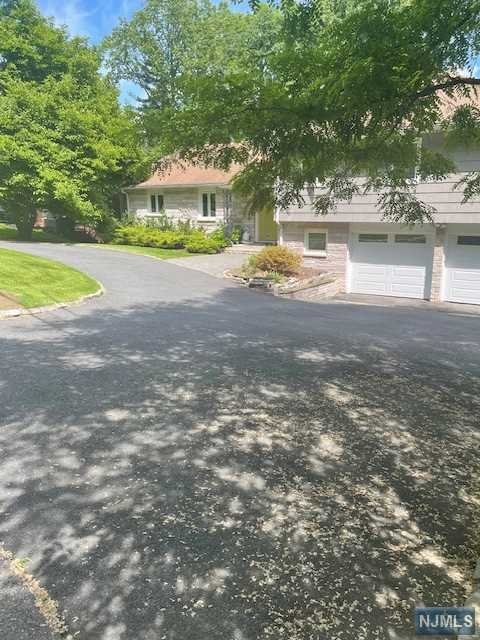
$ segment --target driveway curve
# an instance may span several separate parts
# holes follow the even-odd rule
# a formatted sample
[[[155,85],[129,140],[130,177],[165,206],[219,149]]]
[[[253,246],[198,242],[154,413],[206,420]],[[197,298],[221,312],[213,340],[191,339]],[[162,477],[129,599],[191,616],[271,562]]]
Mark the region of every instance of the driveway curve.
[[[480,317],[415,309],[280,301],[182,267],[130,254],[83,247],[7,244],[11,247],[63,261],[102,281],[107,294],[78,307],[0,322],[0,538],[19,558],[30,558],[29,567],[65,611],[68,623],[80,640],[358,640],[413,639],[412,610],[416,603],[435,605],[461,604],[466,594],[469,565],[475,550],[469,532],[475,523],[472,507],[478,470],[480,374]]]

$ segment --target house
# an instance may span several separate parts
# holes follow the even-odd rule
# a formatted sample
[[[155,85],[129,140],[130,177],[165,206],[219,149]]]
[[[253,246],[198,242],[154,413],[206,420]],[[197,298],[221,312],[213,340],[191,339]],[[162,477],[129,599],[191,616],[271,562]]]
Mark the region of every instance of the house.
[[[306,264],[314,264],[337,274],[340,288],[343,292],[476,304],[480,304],[480,197],[463,204],[463,191],[458,182],[471,171],[480,171],[480,148],[460,148],[444,151],[442,133],[436,132],[425,137],[421,144],[433,148],[439,148],[455,162],[456,172],[443,181],[419,182],[414,187],[419,198],[435,208],[434,223],[410,227],[385,222],[377,205],[377,194],[355,195],[351,201],[339,202],[335,211],[320,217],[315,211],[313,203],[321,185],[306,185],[303,194],[305,204],[284,210],[258,212],[252,217],[247,217],[244,204],[231,191],[230,180],[240,168],[236,167],[228,173],[200,167],[174,168],[167,174],[156,173],[146,181],[128,190],[128,210],[140,217],[156,216],[162,209],[170,217],[181,219],[190,218],[209,230],[220,223],[239,224],[244,230],[243,242],[278,242],[302,253]],[[444,109],[454,109],[445,97]]]
[[[414,188],[419,199],[435,208],[434,224],[418,225],[411,227],[385,223],[377,206],[377,194],[355,195],[351,201],[339,202],[335,211],[319,218],[314,209],[313,202],[321,189],[320,185],[306,186],[303,195],[305,205],[278,212],[279,242],[303,253],[307,262],[321,262],[328,269],[337,272],[343,292],[425,299],[435,302],[444,301],[474,304],[480,304],[480,197],[463,203],[463,189],[457,185],[471,171],[480,171],[480,148],[443,148],[444,140],[440,131],[423,137],[422,146],[440,150],[453,161],[457,171],[442,181],[417,182]],[[442,95],[443,116],[452,113],[460,102],[469,102],[468,98],[458,100]]]
[[[247,212],[247,203],[236,194],[232,193],[231,181],[241,168],[235,165],[227,172],[212,168],[188,165],[173,164],[170,168],[164,171],[157,171],[145,181],[125,190],[128,212],[143,220],[155,218],[163,214],[176,221],[184,221],[189,220],[209,231],[223,224],[240,226],[243,231],[243,242],[255,242],[276,243],[278,236],[278,225],[275,221],[273,209],[258,212],[251,216]]]

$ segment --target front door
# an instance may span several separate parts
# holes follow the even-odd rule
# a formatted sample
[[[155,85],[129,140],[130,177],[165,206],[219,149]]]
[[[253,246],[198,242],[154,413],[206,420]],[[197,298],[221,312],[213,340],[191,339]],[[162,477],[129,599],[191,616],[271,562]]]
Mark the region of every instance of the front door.
[[[277,239],[278,226],[274,219],[274,212],[272,207],[268,207],[256,213],[256,242],[262,242],[275,243]]]

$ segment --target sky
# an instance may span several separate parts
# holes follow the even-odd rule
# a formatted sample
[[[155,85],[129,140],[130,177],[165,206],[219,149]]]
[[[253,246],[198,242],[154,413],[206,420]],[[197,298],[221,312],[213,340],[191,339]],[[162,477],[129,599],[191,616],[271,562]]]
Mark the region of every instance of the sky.
[[[92,43],[96,44],[109,34],[122,18],[128,19],[144,4],[143,0],[37,0],[37,4],[44,15],[52,18],[60,26],[66,26],[71,35],[87,37]],[[139,93],[138,87],[130,82],[124,81],[120,83],[121,101],[125,104],[134,104]],[[245,0],[235,6],[240,10],[247,8],[247,1]]]
[[[72,35],[78,35],[87,36],[93,43],[97,43],[112,30],[121,18],[129,18],[139,8],[143,5],[143,0],[37,0],[38,5],[43,14],[53,18],[57,24],[67,26]],[[239,10],[247,8],[247,1],[242,1],[237,5]]]

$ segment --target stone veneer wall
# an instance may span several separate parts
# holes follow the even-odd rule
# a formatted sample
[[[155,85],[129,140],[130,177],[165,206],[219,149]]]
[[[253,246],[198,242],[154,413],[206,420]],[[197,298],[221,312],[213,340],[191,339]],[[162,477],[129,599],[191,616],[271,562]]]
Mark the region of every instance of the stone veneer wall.
[[[444,259],[445,253],[444,249],[446,233],[445,229],[437,228],[436,231],[433,257],[432,278],[430,301],[435,302],[441,302],[441,293],[442,281],[444,270]]]
[[[327,257],[318,257],[304,256],[304,262],[305,266],[314,266],[338,275],[337,284],[340,292],[345,292],[348,248],[349,223],[310,223],[282,222],[282,244],[303,254],[304,248],[304,239],[305,229],[314,228],[318,226],[320,231],[322,229],[327,229],[328,234],[327,245]]]

